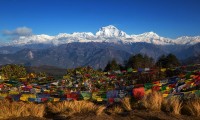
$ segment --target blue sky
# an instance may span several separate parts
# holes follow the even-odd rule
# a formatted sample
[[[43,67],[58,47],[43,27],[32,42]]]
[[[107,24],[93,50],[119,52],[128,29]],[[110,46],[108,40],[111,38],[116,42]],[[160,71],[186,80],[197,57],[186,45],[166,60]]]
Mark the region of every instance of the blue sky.
[[[20,27],[25,27],[31,29],[34,34],[41,34],[56,35],[59,33],[86,32],[91,32],[96,33],[100,27],[109,25],[113,25],[129,34],[138,34],[146,32],[151,31],[155,32],[161,36],[172,38],[175,38],[181,36],[193,36],[200,35],[200,0],[0,0],[0,32],[1,30],[0,40],[7,38],[1,32],[6,30],[13,31]]]

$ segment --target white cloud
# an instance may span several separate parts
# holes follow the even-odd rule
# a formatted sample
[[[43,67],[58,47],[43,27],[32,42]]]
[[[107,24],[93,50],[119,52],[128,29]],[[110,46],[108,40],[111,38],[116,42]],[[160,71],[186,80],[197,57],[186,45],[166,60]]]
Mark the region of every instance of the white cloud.
[[[27,27],[19,27],[14,30],[5,30],[3,31],[3,35],[14,36],[27,36],[32,35],[32,29]]]

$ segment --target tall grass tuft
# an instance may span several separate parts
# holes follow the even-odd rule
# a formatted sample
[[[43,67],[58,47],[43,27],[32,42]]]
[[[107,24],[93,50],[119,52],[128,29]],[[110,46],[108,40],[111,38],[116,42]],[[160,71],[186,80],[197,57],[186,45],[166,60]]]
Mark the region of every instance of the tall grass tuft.
[[[31,116],[43,117],[45,113],[45,107],[46,109],[45,104],[40,104],[30,103],[28,104],[27,105],[27,109],[28,109]]]
[[[120,106],[116,105],[114,106],[113,106],[107,109],[107,112],[111,114],[119,114],[123,113],[123,108]]]
[[[55,104],[49,103],[48,105],[48,109],[53,113],[64,113],[70,116],[74,114],[81,113],[93,113],[97,115],[101,115],[103,112],[105,108],[104,106],[99,106],[94,104],[94,103],[87,101],[62,101],[64,102],[54,103]]]
[[[10,117],[18,117],[22,115],[20,114],[24,111],[25,107],[25,104],[24,104],[21,102],[18,103],[14,102],[12,104],[8,101],[4,100],[2,101],[0,101],[1,110],[0,111],[0,119],[6,119]]]
[[[141,101],[142,106],[146,108],[147,109],[149,109],[155,111],[161,111],[161,109],[163,98],[162,94],[158,92],[154,92],[150,93],[144,97]]]
[[[188,103],[187,101],[184,107],[185,109],[184,110],[189,114],[195,116],[200,116],[200,98],[196,98],[198,99],[189,100]]]
[[[26,103],[22,102],[10,102],[6,100],[2,100],[4,101],[0,101],[1,110],[0,111],[0,119],[5,119],[17,117],[36,116],[34,117],[43,117],[45,113],[45,105],[43,104]]]
[[[65,101],[61,102],[55,103],[47,103],[47,106],[50,112],[51,111],[53,113],[60,113],[65,112],[69,110],[69,106],[68,108],[69,104],[69,103]]]
[[[182,105],[182,103],[178,97],[173,97],[163,100],[163,107],[164,111],[171,112],[171,113],[176,115],[180,115],[183,103]]]
[[[106,107],[102,105],[97,107],[99,108],[96,110],[96,115],[103,115],[101,114],[105,112],[103,111],[107,108]]]
[[[131,106],[130,97],[125,97],[122,101],[122,105],[126,111],[131,111],[132,110]]]

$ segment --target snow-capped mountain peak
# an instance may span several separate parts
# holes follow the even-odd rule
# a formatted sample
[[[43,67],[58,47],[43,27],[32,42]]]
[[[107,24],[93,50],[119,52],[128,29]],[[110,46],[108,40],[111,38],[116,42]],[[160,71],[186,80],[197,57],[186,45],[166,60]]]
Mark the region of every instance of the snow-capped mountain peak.
[[[110,26],[103,27],[99,29],[99,30],[96,34],[96,36],[101,37],[105,37],[109,38],[114,37],[127,37],[127,34],[124,32],[118,29],[114,26],[112,25],[108,25]]]

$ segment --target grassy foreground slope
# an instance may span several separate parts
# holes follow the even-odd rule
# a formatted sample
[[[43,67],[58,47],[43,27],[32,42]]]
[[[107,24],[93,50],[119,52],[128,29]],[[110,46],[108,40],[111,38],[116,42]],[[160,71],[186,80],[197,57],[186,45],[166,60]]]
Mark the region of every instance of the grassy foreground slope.
[[[161,94],[157,92],[152,92],[147,95],[142,99],[138,101],[131,100],[129,97],[124,98],[120,103],[107,105],[103,104],[97,104],[90,101],[67,101],[50,103],[38,104],[26,102],[10,102],[5,100],[0,102],[1,109],[0,114],[0,119],[11,119],[15,120],[20,119],[18,120],[25,119],[39,119],[43,120],[48,119],[62,119],[60,120],[70,119],[74,120],[78,119],[91,120],[95,119],[98,120],[102,119],[111,120],[129,119],[144,120],[150,120],[148,119],[157,120],[161,119],[164,120],[181,120],[179,119],[188,120],[200,120],[200,98],[194,98],[190,100],[184,101],[178,100],[180,99],[176,97],[168,98],[169,99],[163,98]]]

